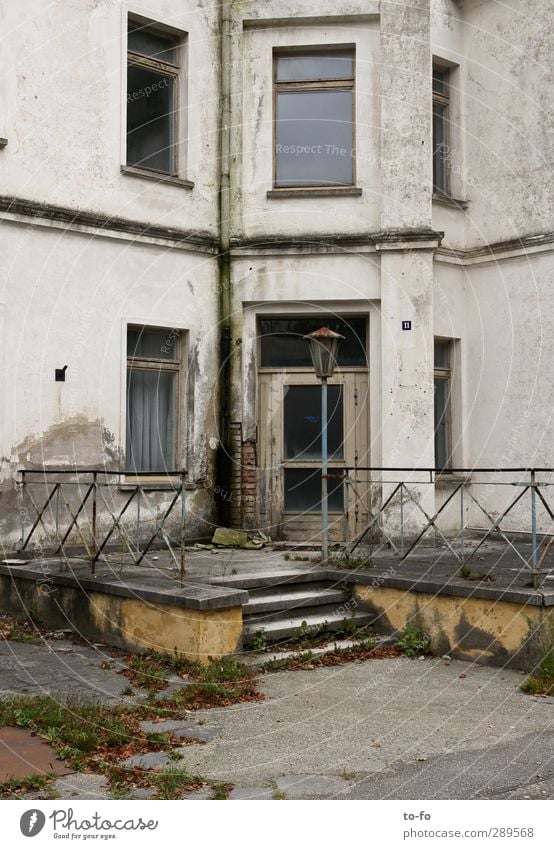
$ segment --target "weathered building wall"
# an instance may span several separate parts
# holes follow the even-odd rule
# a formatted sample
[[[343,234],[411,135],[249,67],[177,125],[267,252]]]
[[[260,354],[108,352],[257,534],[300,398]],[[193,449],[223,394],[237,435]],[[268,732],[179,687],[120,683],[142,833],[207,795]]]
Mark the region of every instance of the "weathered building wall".
[[[221,65],[220,5],[214,2],[82,0],[45,6],[36,0],[2,4],[4,25],[11,34],[0,56],[0,136],[9,140],[0,152],[4,220],[0,234],[3,257],[0,320],[3,324],[2,429],[4,532],[14,533],[13,474],[18,464],[123,464],[125,449],[125,324],[183,328],[187,337],[183,384],[181,460],[194,480],[215,480],[214,457],[219,438],[219,329],[226,307],[222,292],[222,269],[231,268],[230,445],[234,467],[221,498],[230,499],[232,523],[257,525],[256,467],[261,461],[258,320],[263,316],[354,315],[368,317],[368,371],[367,457],[373,466],[434,466],[433,344],[436,337],[453,341],[452,465],[552,465],[552,237],[552,202],[546,177],[553,158],[547,144],[550,83],[546,63],[551,3],[533,0],[523,15],[517,4],[463,0],[412,0],[407,3],[347,0],[242,0],[230,3],[230,62]],[[355,186],[323,192],[273,190],[273,49],[333,44],[356,47],[355,99]],[[126,16],[130,11],[186,32],[186,149],[177,181],[160,182],[124,172]],[[431,66],[433,58],[449,67],[451,78],[449,158],[452,198],[432,196]],[[230,133],[230,221],[219,221],[220,143]],[[207,531],[213,490],[191,492],[191,530]],[[229,75],[231,114],[219,133],[222,82]],[[54,383],[53,369],[68,364],[66,383]],[[421,493],[429,509],[433,506],[433,488]],[[221,233],[229,225],[230,255]],[[449,491],[444,482],[435,503]]]
[[[219,40],[217,31],[218,5],[204,0],[145,0],[126,2],[119,0],[82,0],[45,5],[39,0],[23,0],[17,3],[3,2],[4,28],[10,35],[3,44],[2,86],[5,99],[2,105],[2,135],[9,139],[0,159],[2,193],[40,202],[93,211],[159,225],[217,234],[218,161],[217,156],[217,108]],[[125,160],[125,133],[127,14],[135,13],[186,33],[186,86],[189,96],[185,119],[188,125],[186,152],[178,175],[195,183],[193,190],[120,172]]]
[[[127,324],[182,331],[177,465],[189,472],[187,529],[192,537],[211,532],[212,494],[201,481],[211,481],[218,434],[217,394],[219,293],[217,256],[219,171],[218,152],[218,5],[175,0],[131,2],[84,0],[47,6],[37,0],[2,2],[4,38],[1,55],[0,134],[8,143],[0,152],[2,226],[0,230],[1,255],[0,314],[3,361],[0,383],[2,416],[0,434],[2,460],[0,530],[3,545],[11,548],[19,535],[19,505],[14,482],[17,468],[38,466],[125,469]],[[182,32],[183,47],[180,83],[188,107],[179,116],[183,146],[180,150],[178,180],[161,181],[124,170],[126,131],[127,14],[138,14]],[[66,382],[54,381],[54,368],[67,367]],[[168,503],[165,494],[160,495],[160,508]]]

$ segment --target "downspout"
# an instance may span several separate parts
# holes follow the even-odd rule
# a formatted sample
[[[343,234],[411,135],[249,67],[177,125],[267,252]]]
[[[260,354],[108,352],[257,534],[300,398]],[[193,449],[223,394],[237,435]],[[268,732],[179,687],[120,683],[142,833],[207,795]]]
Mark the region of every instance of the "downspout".
[[[220,351],[219,374],[219,418],[220,436],[218,448],[216,477],[217,483],[216,495],[217,519],[222,525],[228,525],[232,467],[230,437],[231,371],[230,367],[231,339],[230,208],[230,161],[231,89],[231,0],[223,0],[220,4],[219,22],[220,42],[220,70],[219,157],[220,162],[219,177],[219,326],[220,334],[219,341]]]

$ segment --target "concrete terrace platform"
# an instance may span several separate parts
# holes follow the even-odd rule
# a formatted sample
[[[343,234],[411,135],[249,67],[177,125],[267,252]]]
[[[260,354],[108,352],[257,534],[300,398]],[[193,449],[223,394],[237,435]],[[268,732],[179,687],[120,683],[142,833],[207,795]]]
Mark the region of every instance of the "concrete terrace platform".
[[[208,657],[221,657],[239,649],[242,641],[242,605],[248,601],[248,594],[243,590],[199,583],[189,579],[182,585],[168,569],[107,562],[98,563],[95,574],[91,574],[90,562],[77,559],[44,558],[23,562],[5,561],[0,564],[0,610],[7,613],[27,615],[31,613],[55,629],[71,628],[87,638],[134,651],[154,650],[176,652],[201,662],[208,662]]]
[[[380,633],[395,634],[411,623],[430,635],[432,652],[486,663],[531,669],[553,642],[554,581],[549,576],[550,562],[546,563],[540,587],[534,588],[517,555],[504,543],[488,542],[471,562],[471,574],[465,579],[459,576],[459,564],[447,547],[422,547],[404,562],[385,549],[376,553],[360,551],[357,556],[369,555],[372,568],[323,568],[316,562],[319,552],[268,548],[257,551],[234,549],[197,549],[187,551],[185,584],[181,585],[176,564],[167,550],[154,551],[137,567],[129,556],[113,555],[98,563],[93,577],[88,561],[74,558],[18,561],[0,563],[0,609],[11,613],[38,608],[53,627],[74,627],[85,635],[123,648],[177,650],[200,660],[241,650],[243,644],[263,630],[272,642],[285,641],[305,622],[315,632],[319,623],[337,631],[346,618],[358,628],[373,623]],[[518,548],[526,557],[531,547],[518,542]]]

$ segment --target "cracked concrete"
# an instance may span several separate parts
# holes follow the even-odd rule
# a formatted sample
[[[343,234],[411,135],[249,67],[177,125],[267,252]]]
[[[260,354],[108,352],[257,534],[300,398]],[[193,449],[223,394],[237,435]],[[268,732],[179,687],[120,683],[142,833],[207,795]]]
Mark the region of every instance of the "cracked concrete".
[[[262,686],[267,701],[199,712],[196,717],[220,726],[221,734],[208,746],[189,748],[185,755],[186,767],[211,779],[235,783],[236,788],[278,789],[289,799],[302,792],[302,782],[310,798],[425,798],[454,797],[459,793],[480,798],[504,798],[507,793],[520,793],[515,798],[523,798],[531,775],[539,775],[537,799],[551,795],[553,750],[552,708],[519,692],[522,675],[511,670],[493,669],[456,661],[446,663],[437,659],[411,660],[401,657],[306,671],[277,673],[263,677]],[[521,784],[514,791],[514,776]]]
[[[188,772],[202,775],[209,781],[234,785],[230,800],[316,798],[378,799],[385,798],[552,798],[554,792],[552,699],[525,696],[519,689],[523,676],[519,672],[433,658],[415,660],[399,657],[300,671],[281,672],[262,676],[260,683],[266,701],[198,711],[180,719],[141,723],[144,730],[200,739],[205,744],[179,747],[179,766]],[[70,693],[113,702],[129,681],[116,670],[123,660],[107,655],[105,649],[60,643],[53,647],[4,642],[0,644],[1,692],[51,693],[63,699]],[[109,795],[101,776],[73,774],[57,780],[52,791],[60,798],[104,798]],[[122,764],[160,770],[171,760],[166,752],[151,752],[131,757]],[[190,800],[213,797],[211,787],[185,795]],[[148,798],[150,792],[131,791],[130,798]],[[109,669],[100,666],[107,661],[114,663]],[[43,798],[35,792],[26,798]]]

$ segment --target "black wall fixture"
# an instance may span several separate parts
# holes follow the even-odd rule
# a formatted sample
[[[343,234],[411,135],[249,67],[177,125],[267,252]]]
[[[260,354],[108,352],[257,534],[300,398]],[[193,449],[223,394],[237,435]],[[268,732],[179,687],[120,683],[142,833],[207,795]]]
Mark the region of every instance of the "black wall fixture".
[[[55,381],[58,382],[65,382],[65,375],[66,369],[69,367],[66,365],[62,368],[56,368],[55,371]]]

